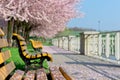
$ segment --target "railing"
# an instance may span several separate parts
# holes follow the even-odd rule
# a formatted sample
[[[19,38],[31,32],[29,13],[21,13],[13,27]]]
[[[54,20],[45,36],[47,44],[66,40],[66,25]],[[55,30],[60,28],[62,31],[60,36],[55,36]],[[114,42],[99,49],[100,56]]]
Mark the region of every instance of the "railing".
[[[118,63],[120,62],[120,33],[119,31],[113,32],[103,32],[101,33],[93,31],[90,32],[90,31],[81,33],[80,34],[79,36],[72,36],[62,37],[56,38],[52,40],[53,45],[58,46],[60,48],[62,48],[66,50],[72,51],[76,53],[82,54],[95,57],[110,61],[114,61]]]
[[[59,47],[59,48],[63,48],[63,49],[75,52],[79,53],[80,47],[80,37],[72,36],[67,36],[69,37],[64,37],[56,38],[52,40],[53,45]]]

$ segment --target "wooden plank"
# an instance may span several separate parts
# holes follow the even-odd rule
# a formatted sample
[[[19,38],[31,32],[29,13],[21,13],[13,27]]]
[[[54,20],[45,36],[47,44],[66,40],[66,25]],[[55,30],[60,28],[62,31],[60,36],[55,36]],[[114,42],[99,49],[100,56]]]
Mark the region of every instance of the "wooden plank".
[[[21,50],[23,51],[27,50],[27,46],[25,45],[26,46],[21,46]]]
[[[16,70],[14,74],[13,75],[9,80],[22,80],[23,76],[25,72],[20,70]]]
[[[25,76],[24,80],[34,80],[35,78],[35,71],[33,70],[29,71],[28,71]]]
[[[45,72],[44,68],[39,69],[37,71],[37,75],[36,80],[48,80]]]
[[[8,75],[15,69],[15,66],[12,60],[11,62],[0,68],[0,80],[5,80]]]
[[[42,49],[43,47],[42,43],[40,41],[36,41],[31,39],[30,41],[31,41],[33,47],[37,49],[38,48]]]
[[[7,39],[0,39],[0,48],[7,47],[8,45]]]
[[[24,41],[20,41],[20,45],[26,45],[26,42]]]
[[[59,69],[62,74],[66,79],[67,80],[76,80],[72,77],[73,76],[69,74],[63,67],[59,67]]]
[[[1,28],[0,29],[0,36],[4,36],[5,35]]]
[[[11,57],[10,50],[8,50],[4,52],[0,52],[0,64],[1,64]]]
[[[66,80],[62,74],[56,66],[52,67],[50,67],[50,72],[52,79],[53,80]]]

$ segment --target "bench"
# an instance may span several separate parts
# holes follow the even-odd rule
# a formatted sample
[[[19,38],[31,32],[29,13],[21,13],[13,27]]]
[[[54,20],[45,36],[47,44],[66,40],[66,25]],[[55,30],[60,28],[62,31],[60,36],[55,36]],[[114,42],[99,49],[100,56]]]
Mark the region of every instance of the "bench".
[[[30,40],[31,44],[34,50],[37,51],[42,52],[43,47],[42,42],[31,39]]]
[[[55,67],[50,67],[50,74],[52,79],[50,80],[74,80],[74,78],[67,72],[66,71],[63,67],[59,67],[53,66]]]
[[[38,63],[39,64],[40,64],[42,68],[43,66],[42,65],[44,60],[47,59],[47,61],[51,61],[52,62],[53,61],[52,56],[52,55],[46,52],[40,52],[31,54],[27,49],[27,46],[25,40],[21,35],[14,33],[13,32],[13,37],[12,38],[17,41],[19,52],[20,56],[23,60],[25,62],[26,66],[28,66],[34,63],[34,62],[31,62],[31,60],[33,60],[40,59]],[[35,62],[35,63],[36,63],[37,62]]]
[[[0,41],[0,80],[75,80],[73,79],[72,79],[70,75],[67,75],[69,74],[65,72],[64,68],[60,67],[55,67],[57,66],[51,67],[50,68],[50,72],[48,73],[46,73],[44,68],[40,68],[35,70],[29,70],[25,72],[26,71],[20,70],[15,70],[16,67],[13,61],[8,61],[10,62],[6,61],[11,57],[11,54],[9,50],[3,50],[1,49],[8,46],[8,44],[7,40],[2,38],[4,36],[4,32],[0,29],[0,38],[1,36]],[[20,43],[23,44],[25,43]]]
[[[10,73],[11,75],[13,70],[14,72],[15,66],[15,65],[13,61],[7,62],[6,62],[11,56],[11,54],[9,50],[4,51],[1,49],[8,46],[8,44],[7,40],[2,38],[5,34],[4,33],[0,28],[0,38],[1,36],[0,41],[0,80],[9,80],[6,78],[10,78],[9,77],[11,78],[9,79],[12,80],[13,80],[12,78],[16,79],[14,80],[18,80],[18,78],[19,76],[19,80],[21,80],[24,73],[24,71],[18,70],[17,69],[13,75],[15,75],[13,77],[10,77],[10,75]],[[16,74],[18,77],[14,77]]]

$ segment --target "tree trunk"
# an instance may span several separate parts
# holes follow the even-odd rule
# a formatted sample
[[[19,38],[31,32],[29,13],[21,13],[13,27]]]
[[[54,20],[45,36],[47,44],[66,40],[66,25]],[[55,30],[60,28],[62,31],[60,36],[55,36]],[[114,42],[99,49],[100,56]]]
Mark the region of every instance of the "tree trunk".
[[[12,36],[14,23],[14,19],[12,19],[8,21],[7,33],[7,37],[8,45],[10,48],[12,45]]]
[[[24,36],[27,43],[29,43],[29,35],[32,28],[32,27],[29,23],[25,23],[25,29]]]
[[[18,20],[14,20],[13,33],[17,33],[18,32],[18,28],[19,22]],[[12,45],[12,47],[16,47],[17,45],[15,40],[13,40]]]
[[[14,20],[13,32],[13,33],[17,33],[18,29],[19,28],[17,28],[19,23],[17,19],[15,22]]]

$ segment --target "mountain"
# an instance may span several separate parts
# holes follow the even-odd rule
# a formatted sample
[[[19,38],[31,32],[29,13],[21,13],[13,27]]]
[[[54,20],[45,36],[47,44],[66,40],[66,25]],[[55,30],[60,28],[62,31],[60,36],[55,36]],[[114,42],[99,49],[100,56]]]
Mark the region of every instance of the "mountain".
[[[70,30],[75,31],[97,31],[94,29],[85,28],[77,27],[73,27],[69,28]]]
[[[66,27],[64,31],[60,32],[57,34],[56,33],[56,37],[64,36],[75,35],[79,35],[79,33],[86,31],[95,31],[97,30],[84,28],[74,27],[70,28]]]

